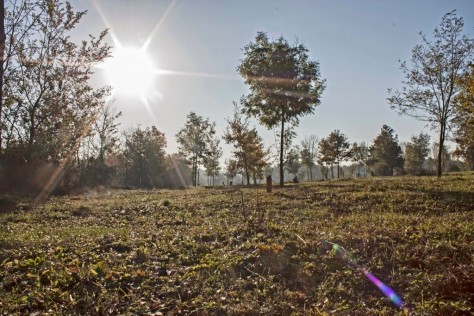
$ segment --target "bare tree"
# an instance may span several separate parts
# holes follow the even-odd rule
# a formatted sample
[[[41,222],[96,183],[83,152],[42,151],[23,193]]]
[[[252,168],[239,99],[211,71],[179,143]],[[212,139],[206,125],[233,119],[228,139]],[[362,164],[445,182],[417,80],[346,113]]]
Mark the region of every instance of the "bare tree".
[[[442,151],[454,113],[453,100],[460,90],[456,83],[459,77],[467,71],[467,65],[474,53],[474,40],[462,34],[464,24],[463,19],[457,17],[455,11],[445,14],[439,27],[435,28],[433,35],[433,40],[428,39],[424,34],[420,33],[423,42],[413,47],[410,67],[405,61],[400,64],[406,80],[402,82],[403,86],[401,91],[388,90],[390,95],[388,101],[392,109],[396,109],[399,114],[405,114],[429,123],[439,131],[439,149],[437,155],[437,176],[440,177],[442,172]]]
[[[315,161],[317,154],[317,146],[319,141],[316,135],[311,135],[306,137],[301,141],[301,145],[300,156],[302,164],[306,167],[308,180],[313,180],[313,175],[312,170],[315,165]]]

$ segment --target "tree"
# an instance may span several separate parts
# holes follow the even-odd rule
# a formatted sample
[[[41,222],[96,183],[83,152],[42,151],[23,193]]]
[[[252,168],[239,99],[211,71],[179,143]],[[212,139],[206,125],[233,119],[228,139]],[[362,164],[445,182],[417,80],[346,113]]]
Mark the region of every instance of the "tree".
[[[234,110],[233,117],[227,119],[227,126],[223,138],[227,144],[232,144],[234,148],[232,152],[235,158],[236,163],[239,165],[239,169],[243,169],[248,186],[252,175],[255,183],[258,175],[263,176],[263,168],[266,163],[266,158],[267,154],[264,148],[263,141],[255,128],[250,128],[249,125],[248,118],[243,116],[242,112],[236,102],[234,102]]]
[[[286,162],[286,168],[288,172],[294,176],[297,176],[299,170],[301,166],[300,159],[299,147],[295,146],[288,151]]]
[[[6,7],[4,19],[5,45],[2,72],[3,83],[0,87],[2,94],[0,105],[0,155],[12,174],[17,173],[18,183],[22,189],[32,189],[27,180],[36,178],[36,173],[46,166],[53,170],[47,184],[39,186],[41,193],[39,199],[46,197],[60,183],[63,176],[68,175],[82,138],[88,135],[109,92],[109,87],[94,89],[89,82],[94,66],[110,56],[110,46],[103,41],[108,31],[104,31],[96,37],[90,35],[89,40],[77,44],[71,41],[70,35],[86,12],[76,12],[69,3],[63,3],[53,0],[25,0],[21,1],[10,1]],[[67,184],[72,182],[63,181]]]
[[[313,175],[312,170],[315,165],[315,161],[317,154],[317,149],[318,139],[315,135],[311,135],[305,138],[301,143],[301,147],[300,156],[301,162],[306,168],[307,172],[308,180],[313,180]]]
[[[192,171],[191,177],[193,186],[198,186],[198,169],[200,165],[204,163],[204,159],[209,156],[210,147],[216,133],[215,128],[215,123],[210,121],[207,117],[205,120],[202,116],[198,116],[195,112],[190,112],[187,116],[187,120],[184,127],[176,134],[176,139],[179,145],[179,151],[182,156],[186,158],[191,167]]]
[[[430,152],[430,136],[426,134],[421,133],[417,136],[413,136],[411,139],[411,142],[408,142],[405,147],[404,156],[404,170],[411,174],[418,175],[423,174],[423,165]]]
[[[471,170],[474,170],[474,65],[471,64],[471,73],[460,78],[459,83],[458,81],[461,90],[455,101],[455,117],[454,121],[456,128],[454,135],[454,139],[457,143],[457,147],[454,153],[458,156],[463,158],[469,165]]]
[[[220,169],[220,159],[223,153],[221,148],[219,146],[219,139],[214,139],[210,141],[209,150],[207,155],[204,159],[204,166],[206,170],[206,174],[209,178],[208,184],[214,186],[215,184],[215,177],[219,175]]]
[[[250,89],[250,94],[242,98],[245,112],[249,115],[258,117],[260,122],[269,129],[279,126],[280,130],[280,148],[279,152],[280,186],[284,187],[284,140],[288,127],[293,128],[299,124],[299,117],[313,113],[315,107],[320,104],[321,95],[325,87],[325,81],[320,78],[319,62],[309,60],[307,48],[302,44],[290,45],[285,39],[281,37],[271,42],[265,33],[259,32],[253,42],[244,47],[244,58],[238,67],[239,72],[245,80]]]
[[[398,136],[394,134],[394,130],[387,125],[383,125],[380,134],[374,139],[373,143],[369,148],[369,152],[372,160],[371,164],[373,164],[376,171],[379,175],[392,176],[394,172],[394,168],[401,167],[403,166],[403,160],[401,147],[399,145],[398,140]]]
[[[1,136],[6,139],[7,155],[10,148],[19,151],[23,161],[27,164],[42,161],[58,163],[71,155],[71,148],[77,147],[81,138],[87,135],[103,104],[103,99],[109,92],[109,88],[93,89],[89,84],[89,79],[92,73],[93,66],[110,56],[110,47],[103,41],[108,31],[102,32],[97,38],[90,35],[90,40],[78,45],[70,41],[70,33],[78,24],[86,12],[75,12],[69,3],[64,4],[54,0],[39,0],[37,1],[22,1],[20,5],[13,4],[6,16],[9,44],[4,66],[3,105],[3,119],[2,124],[7,134]]]
[[[330,141],[326,138],[322,138],[319,143],[318,147],[319,147],[317,159],[319,165],[320,163],[321,167],[321,172],[326,180],[328,177],[329,169],[331,172],[331,178],[334,179],[333,164],[334,166],[335,160],[334,155],[332,151],[332,147]]]
[[[369,153],[369,149],[365,143],[366,142],[362,142],[359,144],[356,142],[352,144],[352,150],[351,148],[352,156],[352,160],[357,163],[357,175],[360,176],[360,167],[363,166],[367,175],[369,171],[367,170],[368,164],[370,158]]]
[[[166,142],[165,135],[154,126],[150,128],[142,129],[138,127],[125,133],[125,145],[124,154],[128,167],[126,178],[126,185],[132,185],[142,187],[152,187],[163,186],[163,178],[165,167],[165,152]]]
[[[439,149],[437,157],[437,176],[440,177],[442,172],[442,149],[450,127],[454,112],[453,101],[460,89],[456,83],[461,75],[466,71],[467,64],[474,53],[474,40],[462,34],[464,24],[463,19],[457,17],[455,11],[451,11],[443,16],[440,26],[434,30],[432,41],[421,33],[422,43],[415,46],[412,51],[411,66],[408,66],[406,62],[401,62],[401,68],[405,76],[405,80],[401,91],[392,91],[390,88],[388,101],[392,109],[396,109],[399,114],[405,114],[429,123],[439,132]]]
[[[337,178],[341,177],[340,176],[340,162],[347,160],[351,157],[351,150],[349,141],[347,140],[347,136],[340,132],[340,130],[335,130],[326,138],[321,139],[319,146],[319,151],[321,156],[320,161],[332,165],[334,162],[337,166]],[[332,167],[331,170],[332,173]]]

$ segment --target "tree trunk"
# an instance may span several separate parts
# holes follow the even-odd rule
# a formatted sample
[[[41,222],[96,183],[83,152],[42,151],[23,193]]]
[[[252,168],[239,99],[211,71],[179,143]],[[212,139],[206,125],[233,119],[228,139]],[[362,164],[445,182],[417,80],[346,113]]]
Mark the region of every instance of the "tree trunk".
[[[280,138],[280,164],[279,168],[280,176],[280,187],[283,188],[284,186],[284,151],[283,153],[284,147],[284,118],[284,113],[282,109],[281,129]]]
[[[4,69],[5,47],[5,30],[4,23],[5,11],[5,7],[4,0],[2,0],[0,4],[0,155],[2,154],[3,144],[2,142],[3,138],[3,114],[2,116],[3,108],[3,85]]]
[[[244,161],[244,165],[245,173],[246,177],[247,185],[250,185],[250,176],[247,160],[245,155]]]
[[[192,168],[192,182],[193,186],[196,186],[197,184],[197,156],[193,157]]]
[[[337,164],[337,177],[339,180],[340,176],[340,163],[338,159]]]
[[[442,155],[444,144],[444,131],[445,127],[443,126],[444,124],[442,123],[441,125],[439,139],[439,147],[437,157],[437,177],[440,178],[442,174]]]

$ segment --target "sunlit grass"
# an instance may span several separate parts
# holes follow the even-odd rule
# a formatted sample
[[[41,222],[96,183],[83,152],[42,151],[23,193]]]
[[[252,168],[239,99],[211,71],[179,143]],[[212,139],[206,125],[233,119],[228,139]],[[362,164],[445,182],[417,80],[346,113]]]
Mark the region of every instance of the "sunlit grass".
[[[245,188],[231,187],[202,188],[183,190],[115,191],[101,194],[52,198],[45,204],[29,210],[27,206],[0,215],[0,303],[0,309],[9,315],[51,311],[60,314],[93,314],[99,311],[122,314],[168,313],[181,314],[325,314],[404,315],[358,271],[325,245],[325,241],[336,243],[348,250],[356,261],[395,290],[416,314],[463,314],[472,312],[474,268],[472,257],[474,250],[474,174],[460,173],[438,179],[431,177],[413,177],[361,179],[304,183],[266,193],[264,187]]]

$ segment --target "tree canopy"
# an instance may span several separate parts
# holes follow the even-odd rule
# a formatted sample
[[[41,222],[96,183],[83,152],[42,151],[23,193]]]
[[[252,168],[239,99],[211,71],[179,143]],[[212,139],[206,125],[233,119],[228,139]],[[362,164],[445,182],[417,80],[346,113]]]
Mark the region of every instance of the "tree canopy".
[[[248,118],[243,115],[240,107],[234,101],[234,110],[233,117],[227,119],[227,127],[223,136],[223,138],[227,144],[232,144],[233,148],[232,153],[235,159],[237,169],[242,169],[246,178],[247,184],[250,184],[250,178],[253,177],[255,181],[258,176],[263,175],[263,169],[266,164],[266,159],[267,153],[264,147],[263,142],[255,127],[250,129]]]
[[[411,138],[411,142],[409,142],[405,145],[404,158],[404,167],[406,172],[416,175],[420,175],[424,173],[423,165],[430,152],[430,137],[426,134],[421,133],[417,136],[414,136]]]
[[[322,138],[319,144],[320,160],[329,164],[337,164],[337,178],[341,177],[340,176],[340,162],[347,160],[351,157],[351,149],[349,141],[347,140],[347,136],[338,130],[334,130],[327,138]]]
[[[321,79],[319,66],[318,62],[310,60],[308,54],[308,49],[302,44],[297,43],[292,45],[282,37],[272,41],[268,37],[264,32],[259,32],[254,41],[244,47],[244,57],[238,67],[239,72],[245,80],[250,89],[250,94],[242,98],[245,112],[252,116],[258,117],[260,122],[269,129],[280,127],[280,150],[279,154],[280,178],[280,186],[284,186],[284,141],[287,131],[285,127],[298,126],[300,116],[311,114],[321,101],[321,95],[325,87],[325,80]]]
[[[371,159],[371,165],[373,165],[377,174],[385,176],[392,176],[394,173],[394,169],[403,167],[404,160],[403,159],[401,147],[399,146],[398,137],[392,128],[384,124],[380,133],[374,140],[373,143],[369,148]]]
[[[198,115],[194,112],[190,112],[187,116],[187,120],[184,127],[180,129],[176,135],[176,139],[179,145],[180,154],[187,159],[192,168],[192,182],[194,186],[198,185],[198,171],[199,165],[203,164],[206,158],[210,157],[211,147],[216,132],[215,127],[215,123],[210,121],[209,119]]]

